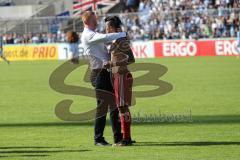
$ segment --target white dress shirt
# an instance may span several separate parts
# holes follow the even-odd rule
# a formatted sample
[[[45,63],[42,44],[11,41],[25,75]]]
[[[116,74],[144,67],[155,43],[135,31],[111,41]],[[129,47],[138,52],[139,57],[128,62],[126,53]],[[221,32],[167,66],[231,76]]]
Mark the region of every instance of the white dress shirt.
[[[90,56],[90,65],[91,69],[99,69],[103,67],[103,63],[108,62],[110,59],[110,55],[105,45],[105,43],[106,43],[110,42],[119,38],[126,37],[126,33],[124,32],[115,33],[103,34],[96,32],[87,28],[84,28],[84,30],[81,36],[81,40],[84,50],[85,54]]]
[[[78,58],[80,53],[79,52],[79,43],[70,43],[69,46],[70,51],[72,54],[72,58]]]

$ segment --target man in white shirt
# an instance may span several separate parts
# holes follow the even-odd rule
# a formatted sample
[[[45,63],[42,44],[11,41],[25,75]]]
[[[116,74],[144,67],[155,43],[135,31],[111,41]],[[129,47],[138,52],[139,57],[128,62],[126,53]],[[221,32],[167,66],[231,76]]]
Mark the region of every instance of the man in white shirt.
[[[113,97],[105,97],[109,99],[108,100],[112,98],[114,105],[114,92],[110,77],[110,73],[104,68],[104,64],[110,60],[110,55],[104,43],[112,42],[112,41],[126,36],[125,32],[102,34],[94,31],[97,27],[97,19],[94,13],[95,12],[87,11],[82,15],[82,19],[84,24],[84,30],[81,37],[81,42],[83,46],[85,54],[89,55],[90,59],[91,76],[91,80],[92,84],[95,88],[96,92],[97,103],[96,116],[94,132],[95,132],[94,139],[95,145],[100,146],[110,145],[104,140],[103,134],[106,122],[106,117],[109,105],[101,102],[104,101],[108,101],[105,99],[99,99],[97,95],[102,91],[112,93]],[[111,106],[110,114],[110,118],[114,135],[114,143],[120,142],[122,138],[121,129],[121,124],[119,120],[119,114],[118,110],[116,106]]]
[[[78,63],[79,61],[79,36],[76,32],[72,31],[68,31],[70,32],[67,32],[67,41],[69,44],[70,52],[72,53],[72,57],[71,62],[74,63]]]

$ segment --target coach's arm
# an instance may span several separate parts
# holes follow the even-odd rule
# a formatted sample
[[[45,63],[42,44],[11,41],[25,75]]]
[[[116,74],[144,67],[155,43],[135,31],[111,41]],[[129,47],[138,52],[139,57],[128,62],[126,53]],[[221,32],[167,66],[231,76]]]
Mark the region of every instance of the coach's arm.
[[[112,42],[114,40],[121,38],[126,37],[126,32],[112,33],[104,34],[96,32],[95,32],[91,35],[90,36],[88,40],[88,43],[103,43]]]

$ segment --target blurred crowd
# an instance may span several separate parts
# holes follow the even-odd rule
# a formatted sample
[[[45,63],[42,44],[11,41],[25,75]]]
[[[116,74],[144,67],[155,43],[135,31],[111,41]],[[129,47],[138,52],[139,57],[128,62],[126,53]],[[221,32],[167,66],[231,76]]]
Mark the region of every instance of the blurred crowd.
[[[228,8],[238,8],[239,6],[240,1],[238,0],[123,0],[124,6],[123,11],[126,12],[135,12],[142,11],[147,9],[147,10],[155,12],[156,11],[173,11],[192,10],[200,10],[209,9]]]
[[[125,0],[122,14],[118,14],[123,22],[123,27],[128,33],[133,40],[144,40],[167,39],[192,39],[215,38],[223,38],[236,37],[240,26],[240,0]],[[7,34],[3,35],[3,41],[8,44],[29,43],[57,43],[66,42],[66,38],[65,33],[61,32],[56,33],[28,34],[21,35],[15,34]],[[104,32],[105,28],[104,21],[105,16],[103,17],[100,16],[99,21],[99,27],[97,31]]]
[[[126,4],[123,12],[129,14],[129,16],[122,16],[122,18],[125,28],[134,40],[163,39],[188,39],[211,38],[216,38],[235,37],[240,26],[240,0],[128,0],[124,3]],[[138,14],[134,14],[134,12],[138,12]]]
[[[0,0],[0,6],[9,6],[13,5],[13,4],[12,0]]]
[[[32,34],[34,33],[24,34],[22,35],[14,33],[15,34],[6,34],[2,35],[2,39],[4,44],[19,44],[36,43],[63,43],[67,42],[66,35],[66,33],[62,32],[60,32],[55,34],[51,33],[41,33]],[[78,33],[79,35],[80,37],[80,33]]]

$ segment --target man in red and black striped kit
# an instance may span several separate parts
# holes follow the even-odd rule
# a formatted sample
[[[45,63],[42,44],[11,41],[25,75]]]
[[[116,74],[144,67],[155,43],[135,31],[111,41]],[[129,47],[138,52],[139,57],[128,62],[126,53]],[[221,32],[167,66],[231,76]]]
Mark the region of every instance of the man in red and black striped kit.
[[[128,38],[127,37],[123,37],[116,40],[111,43],[109,51],[111,55],[111,61],[110,61],[106,64],[105,65],[106,68],[110,68],[113,76],[113,88],[114,88],[116,104],[119,110],[120,114],[121,126],[123,137],[122,142],[118,143],[114,145],[121,146],[127,146],[132,144],[131,135],[131,116],[129,108],[130,104],[131,106],[132,90],[133,78],[131,73],[129,71],[127,65],[128,65],[135,62],[134,56],[132,51],[130,47],[130,42]],[[105,19],[106,25],[106,32],[109,33],[114,33],[120,31],[121,25],[121,20],[116,16],[112,16],[114,17],[108,17]]]

